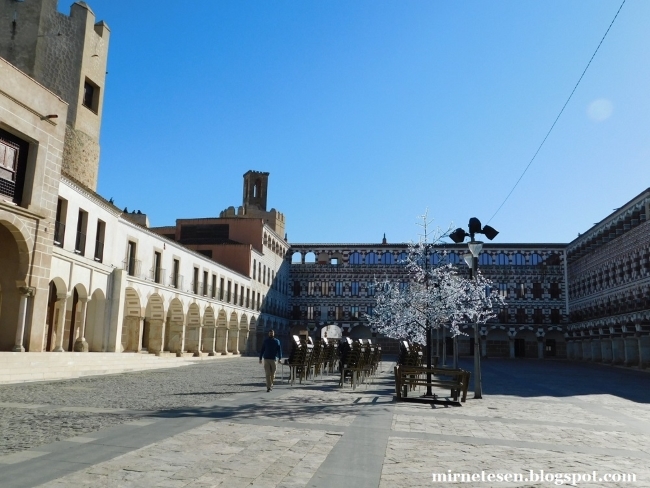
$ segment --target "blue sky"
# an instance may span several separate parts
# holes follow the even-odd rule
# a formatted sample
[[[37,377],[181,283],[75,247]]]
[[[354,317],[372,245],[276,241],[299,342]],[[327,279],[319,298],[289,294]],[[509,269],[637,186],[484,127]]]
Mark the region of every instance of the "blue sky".
[[[289,242],[378,242],[385,231],[389,243],[417,239],[416,219],[426,208],[437,226],[465,226],[472,215],[486,222],[494,213],[528,163],[567,98],[620,5],[620,0],[464,1],[273,1],[128,2],[89,0],[90,7],[112,29],[105,96],[99,192],[120,206],[147,212],[153,225],[172,225],[176,218],[217,216],[225,207],[242,204],[242,175],[250,169],[270,172],[269,206],[286,213]],[[490,223],[501,232],[495,242],[569,242],[650,185],[650,1],[628,0],[573,98],[538,157],[512,196]]]

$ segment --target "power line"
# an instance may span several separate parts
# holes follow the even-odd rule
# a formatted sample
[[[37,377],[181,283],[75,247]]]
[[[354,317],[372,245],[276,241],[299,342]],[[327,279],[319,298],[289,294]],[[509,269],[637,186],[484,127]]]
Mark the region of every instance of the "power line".
[[[490,218],[488,223],[495,217],[507,201],[518,185],[536,158],[568,104],[574,94],[596,55],[624,5],[627,0],[623,0],[620,6],[606,31],[574,87],[559,113],[526,167],[514,185],[501,204]]]

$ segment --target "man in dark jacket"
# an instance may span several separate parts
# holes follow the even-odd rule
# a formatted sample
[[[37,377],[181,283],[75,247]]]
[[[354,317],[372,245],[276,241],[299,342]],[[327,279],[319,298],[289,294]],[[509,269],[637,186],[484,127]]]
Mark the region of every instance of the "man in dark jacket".
[[[282,352],[280,340],[274,337],[274,331],[270,329],[268,337],[263,342],[260,354],[260,365],[264,360],[264,366],[266,378],[267,393],[272,389],[276,370],[276,362],[282,359]]]

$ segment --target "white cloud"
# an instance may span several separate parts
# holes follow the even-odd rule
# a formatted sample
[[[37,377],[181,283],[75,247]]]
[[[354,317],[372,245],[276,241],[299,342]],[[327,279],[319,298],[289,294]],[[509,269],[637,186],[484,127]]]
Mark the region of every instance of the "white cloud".
[[[609,100],[604,98],[600,98],[593,101],[588,105],[587,110],[587,115],[593,120],[597,122],[601,122],[607,119],[612,115],[613,111],[613,103]]]

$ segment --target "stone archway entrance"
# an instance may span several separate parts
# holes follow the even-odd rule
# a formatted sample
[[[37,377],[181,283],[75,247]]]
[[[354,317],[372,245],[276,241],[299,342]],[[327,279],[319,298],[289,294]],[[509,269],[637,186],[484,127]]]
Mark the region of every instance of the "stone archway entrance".
[[[12,350],[19,340],[23,343],[22,337],[17,337],[22,298],[17,283],[24,282],[26,277],[21,261],[19,246],[13,233],[4,223],[0,222],[0,350],[7,351]]]

